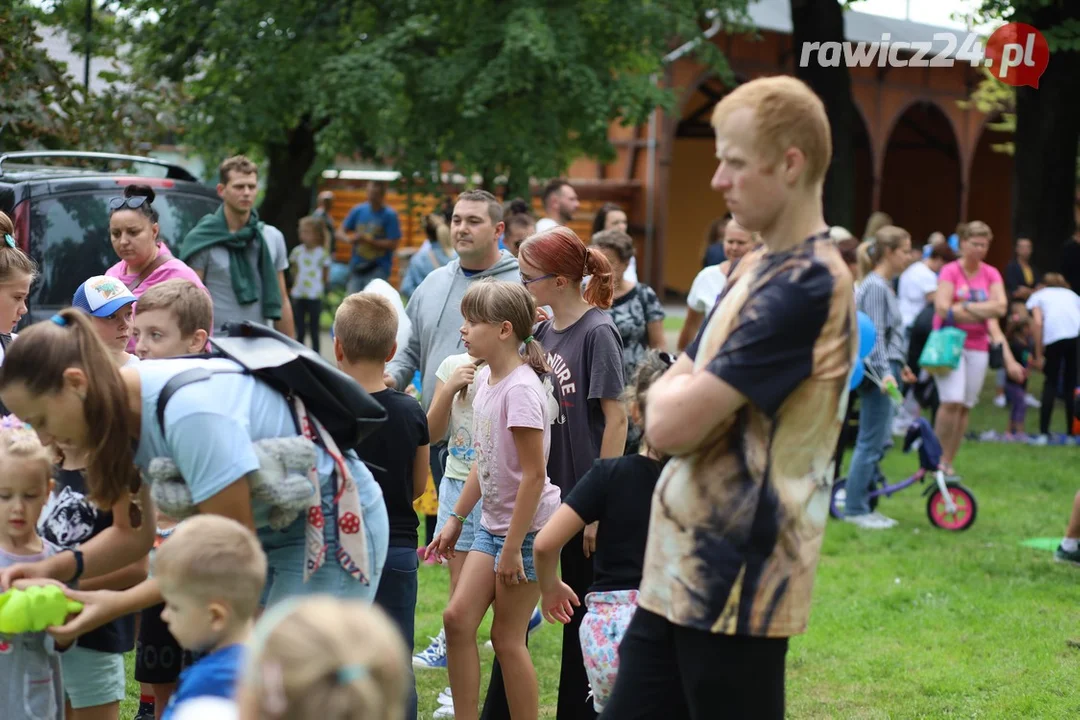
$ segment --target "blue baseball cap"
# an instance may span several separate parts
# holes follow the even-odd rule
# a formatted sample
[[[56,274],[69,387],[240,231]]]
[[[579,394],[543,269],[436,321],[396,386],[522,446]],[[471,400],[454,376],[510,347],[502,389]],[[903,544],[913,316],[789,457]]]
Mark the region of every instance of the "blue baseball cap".
[[[77,288],[72,300],[72,306],[85,312],[95,317],[104,318],[109,317],[122,308],[136,302],[137,298],[119,279],[108,276],[95,276],[88,279]]]

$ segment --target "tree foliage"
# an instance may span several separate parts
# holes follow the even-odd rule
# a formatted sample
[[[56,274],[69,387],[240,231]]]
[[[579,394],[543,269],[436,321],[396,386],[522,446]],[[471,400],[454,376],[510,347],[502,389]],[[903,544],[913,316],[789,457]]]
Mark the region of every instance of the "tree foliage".
[[[364,144],[403,172],[431,177],[439,162],[450,162],[458,172],[480,175],[485,185],[501,174],[520,189],[532,177],[549,177],[562,173],[573,159],[583,156],[610,159],[609,124],[616,119],[630,125],[644,122],[655,107],[672,108],[674,93],[655,82],[654,76],[663,72],[662,58],[680,43],[701,37],[707,9],[719,7],[727,24],[745,20],[746,0],[647,0],[631,3],[619,1],[481,0],[401,0],[383,6],[372,27],[346,51],[328,61],[320,114],[329,120],[319,142],[324,151]],[[694,48],[699,59],[729,80],[731,76],[719,48],[704,41]]]
[[[49,55],[43,47],[40,29],[50,25],[63,33],[76,50],[82,41],[72,15],[73,2],[58,0],[52,4],[32,5],[24,0],[0,5],[0,36],[6,39],[0,53],[0,122],[0,146],[4,149],[86,149],[134,153],[168,131],[171,117],[165,110],[168,90],[155,81],[127,75],[118,69],[100,74],[109,84],[102,90],[88,94],[82,82],[82,68],[69,68]],[[120,26],[106,9],[98,8],[94,30],[99,35],[94,56],[116,57]]]
[[[184,141],[214,161],[238,151],[265,158],[268,145],[287,143],[290,132],[312,119],[324,91],[321,76],[325,60],[345,51],[362,32],[372,11],[370,4],[345,0],[225,0],[217,3],[198,0],[118,0],[121,7],[143,21],[133,41],[132,62],[139,73],[175,82],[182,89],[182,102],[177,109],[178,130]]]

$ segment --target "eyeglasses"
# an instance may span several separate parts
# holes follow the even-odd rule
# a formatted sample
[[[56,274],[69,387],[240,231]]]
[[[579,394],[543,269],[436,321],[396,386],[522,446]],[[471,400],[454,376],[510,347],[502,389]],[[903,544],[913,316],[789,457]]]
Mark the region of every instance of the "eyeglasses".
[[[132,197],[114,197],[109,200],[109,207],[111,211],[116,211],[122,208],[132,209],[136,209],[143,206],[147,202],[148,198],[144,196],[134,196]]]
[[[522,284],[526,287],[533,283],[547,279],[552,278],[557,276],[553,273],[534,278],[531,278],[526,275],[522,273],[519,273]]]

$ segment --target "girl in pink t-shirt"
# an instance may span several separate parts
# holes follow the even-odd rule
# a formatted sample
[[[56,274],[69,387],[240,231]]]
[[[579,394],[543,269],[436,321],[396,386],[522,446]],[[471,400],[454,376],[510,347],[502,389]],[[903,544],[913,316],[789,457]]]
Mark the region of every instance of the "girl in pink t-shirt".
[[[950,324],[965,332],[966,337],[960,363],[956,369],[935,377],[941,404],[935,420],[935,431],[942,444],[942,469],[952,475],[952,464],[968,425],[969,411],[976,403],[988,369],[990,343],[1001,344],[1008,374],[1022,379],[1024,370],[1012,357],[998,320],[1008,310],[1002,277],[997,269],[983,262],[992,239],[992,232],[984,222],[974,221],[967,224],[962,234],[959,259],[944,266],[939,275],[935,305],[934,330]]]
[[[488,279],[474,283],[462,298],[461,311],[465,320],[461,332],[468,354],[488,364],[476,372],[473,406],[473,443],[478,455],[452,514],[427,551],[451,559],[463,522],[479,499],[482,503],[481,523],[444,616],[448,667],[456,718],[478,718],[480,668],[476,642],[477,631],[489,606],[495,603],[491,639],[503,673],[508,706],[513,718],[537,718],[539,686],[525,641],[528,623],[540,595],[533,559],[534,537],[560,505],[560,491],[547,476],[546,468],[551,436],[550,427],[558,412],[550,381],[542,382],[540,376],[550,372],[543,350],[530,334],[536,311],[532,297],[522,285]]]

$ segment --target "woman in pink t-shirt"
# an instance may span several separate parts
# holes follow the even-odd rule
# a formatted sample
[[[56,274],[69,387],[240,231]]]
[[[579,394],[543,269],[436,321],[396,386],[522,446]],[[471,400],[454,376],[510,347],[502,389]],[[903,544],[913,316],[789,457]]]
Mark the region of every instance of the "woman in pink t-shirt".
[[[113,198],[110,202],[110,236],[112,245],[120,260],[106,271],[106,275],[117,278],[128,287],[137,298],[150,287],[173,278],[183,278],[206,290],[198,275],[184,262],[173,256],[167,246],[159,240],[158,215],[152,204],[155,198],[153,189],[145,185],[129,185],[125,188],[123,197]],[[134,352],[135,340],[133,337],[128,346],[128,352]]]
[[[1024,370],[1012,357],[997,319],[1007,311],[1007,301],[1002,277],[998,270],[983,262],[992,239],[992,232],[984,222],[974,221],[967,224],[961,238],[959,259],[944,266],[939,275],[935,303],[934,329],[953,324],[967,334],[960,363],[956,369],[935,378],[941,403],[935,421],[935,431],[943,447],[942,467],[948,474],[953,472],[952,463],[968,425],[970,409],[975,406],[986,375],[991,342],[1002,345],[1007,370],[1010,376],[1022,378]]]

